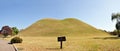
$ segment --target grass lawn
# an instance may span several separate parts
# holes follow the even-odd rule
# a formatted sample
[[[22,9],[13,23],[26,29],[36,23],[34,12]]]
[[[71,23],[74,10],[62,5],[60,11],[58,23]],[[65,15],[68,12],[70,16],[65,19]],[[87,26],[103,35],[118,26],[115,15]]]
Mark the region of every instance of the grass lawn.
[[[34,23],[30,26],[24,30],[19,33],[19,36],[23,39],[23,43],[17,44],[15,44],[16,46],[19,50],[20,51],[120,51],[119,49],[120,47],[120,39],[115,37],[109,36],[108,33],[105,32],[97,29],[79,20],[71,18],[67,18],[69,19],[60,20],[50,19],[43,19],[38,21]],[[63,42],[63,49],[59,49],[60,47],[60,42],[57,41],[57,37],[61,35],[65,35],[67,37],[67,41]]]
[[[23,43],[17,44],[14,45],[18,48],[19,51],[120,51],[120,39],[116,37],[112,36],[97,36],[91,37],[93,36],[89,37],[67,37],[67,41],[63,42],[63,49],[58,49],[60,48],[60,44],[57,40],[57,37],[20,37],[23,39]]]

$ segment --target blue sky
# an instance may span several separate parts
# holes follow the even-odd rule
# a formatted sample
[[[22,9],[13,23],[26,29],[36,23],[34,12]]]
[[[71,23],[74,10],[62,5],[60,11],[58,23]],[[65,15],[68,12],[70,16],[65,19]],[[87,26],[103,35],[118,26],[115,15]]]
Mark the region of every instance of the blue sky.
[[[101,29],[111,31],[115,29],[115,21],[112,22],[111,19],[111,14],[114,13],[120,12],[120,0],[0,0],[0,27],[5,26],[3,25],[8,25],[12,27],[16,26],[17,27],[20,29],[26,28],[26,27],[30,26],[30,25],[38,20],[45,18],[53,18],[57,19],[72,18],[76,18],[85,22],[97,28],[97,29]]]

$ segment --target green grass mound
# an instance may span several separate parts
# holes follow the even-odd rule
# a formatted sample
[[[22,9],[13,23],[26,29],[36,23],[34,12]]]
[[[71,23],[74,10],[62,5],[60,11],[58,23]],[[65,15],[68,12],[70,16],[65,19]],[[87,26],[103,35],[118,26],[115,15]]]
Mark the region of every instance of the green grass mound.
[[[107,35],[107,33],[101,31],[83,22],[77,19],[73,18],[68,18],[63,20],[51,19],[43,19],[38,21],[34,23],[30,26],[24,30],[20,32],[20,35],[23,36],[63,36],[61,35],[68,36],[94,36],[103,35]]]

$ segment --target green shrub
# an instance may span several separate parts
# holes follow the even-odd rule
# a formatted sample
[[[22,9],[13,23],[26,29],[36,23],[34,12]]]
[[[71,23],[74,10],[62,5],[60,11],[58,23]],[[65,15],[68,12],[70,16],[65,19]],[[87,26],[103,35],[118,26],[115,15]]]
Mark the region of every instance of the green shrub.
[[[13,38],[12,38],[10,42],[13,43],[22,43],[23,40],[19,37],[15,37]]]

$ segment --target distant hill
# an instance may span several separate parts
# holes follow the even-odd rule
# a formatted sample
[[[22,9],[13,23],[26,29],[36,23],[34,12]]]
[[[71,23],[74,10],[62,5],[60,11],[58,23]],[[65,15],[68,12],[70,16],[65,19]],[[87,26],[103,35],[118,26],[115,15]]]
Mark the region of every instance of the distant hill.
[[[24,30],[19,33],[21,36],[63,36],[61,35],[70,36],[94,36],[103,35],[107,35],[107,33],[101,31],[83,22],[77,19],[73,18],[68,18],[63,20],[51,19],[43,19],[38,21],[34,23],[30,26]]]

